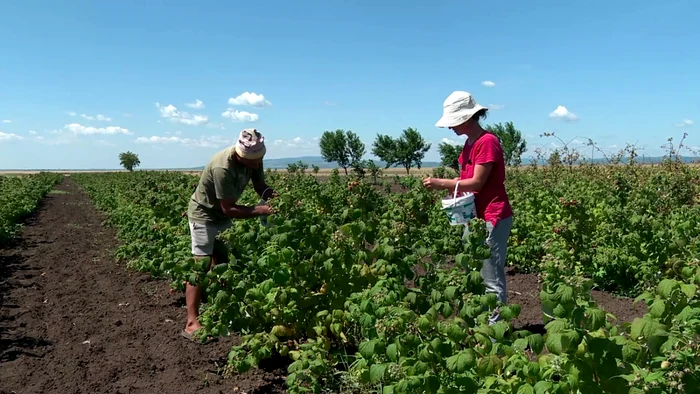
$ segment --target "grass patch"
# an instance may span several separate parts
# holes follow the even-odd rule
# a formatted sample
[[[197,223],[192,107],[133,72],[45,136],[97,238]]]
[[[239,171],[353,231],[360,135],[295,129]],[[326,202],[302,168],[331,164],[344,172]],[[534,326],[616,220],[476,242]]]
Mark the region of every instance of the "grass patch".
[[[69,192],[62,190],[60,190],[54,189],[50,191],[49,194],[69,194]]]

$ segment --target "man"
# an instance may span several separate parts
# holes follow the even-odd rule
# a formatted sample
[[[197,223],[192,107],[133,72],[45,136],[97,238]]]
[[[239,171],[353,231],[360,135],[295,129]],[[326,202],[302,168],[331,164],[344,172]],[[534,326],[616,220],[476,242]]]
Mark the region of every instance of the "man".
[[[270,205],[243,206],[236,203],[251,180],[254,188],[263,200],[267,200],[275,193],[265,182],[262,162],[266,151],[263,136],[255,129],[243,129],[236,144],[215,154],[202,172],[199,183],[189,202],[188,215],[192,244],[192,250],[195,260],[210,257],[212,262],[210,268],[226,257],[214,252],[217,235],[231,226],[231,220],[251,218],[272,214]],[[193,339],[193,334],[202,327],[198,319],[202,290],[200,286],[193,286],[188,283],[186,287],[187,323],[181,334],[186,338]]]

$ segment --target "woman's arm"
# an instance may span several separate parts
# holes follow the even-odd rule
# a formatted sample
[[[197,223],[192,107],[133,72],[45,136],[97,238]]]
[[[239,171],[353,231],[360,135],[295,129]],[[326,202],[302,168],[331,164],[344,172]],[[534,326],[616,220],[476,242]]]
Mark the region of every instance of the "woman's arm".
[[[457,189],[458,192],[479,192],[483,187],[488,179],[493,166],[493,162],[489,162],[487,163],[475,165],[474,170],[473,178],[459,180],[459,178],[450,179],[432,178],[427,178],[422,182],[426,188],[439,190],[440,189],[454,190],[456,184],[459,182],[459,185]]]

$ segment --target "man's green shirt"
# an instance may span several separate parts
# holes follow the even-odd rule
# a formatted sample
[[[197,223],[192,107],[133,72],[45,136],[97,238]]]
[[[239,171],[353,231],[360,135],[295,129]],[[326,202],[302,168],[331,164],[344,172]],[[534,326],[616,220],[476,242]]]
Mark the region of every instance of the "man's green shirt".
[[[188,216],[190,221],[203,224],[209,222],[223,222],[231,219],[224,214],[220,206],[219,200],[235,198],[239,199],[250,180],[254,182],[264,181],[264,171],[262,165],[256,169],[252,169],[245,166],[233,159],[234,147],[229,147],[215,154],[202,172],[199,183],[190,200],[188,210]]]

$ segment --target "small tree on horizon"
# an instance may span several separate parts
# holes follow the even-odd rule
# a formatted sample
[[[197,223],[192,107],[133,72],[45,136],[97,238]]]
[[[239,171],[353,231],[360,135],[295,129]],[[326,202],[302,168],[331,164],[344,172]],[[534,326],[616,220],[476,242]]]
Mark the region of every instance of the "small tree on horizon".
[[[119,158],[121,166],[127,170],[132,172],[134,168],[140,165],[140,161],[138,155],[130,151],[126,151],[128,152],[123,152],[119,154]]]
[[[417,130],[409,127],[403,131],[401,137],[394,139],[387,135],[378,135],[373,145],[373,149],[372,153],[386,163],[385,168],[400,164],[406,169],[406,173],[410,175],[410,169],[414,166],[420,170],[426,152],[431,148],[431,144],[426,142]]]
[[[344,169],[346,175],[348,175],[348,168],[360,162],[365,153],[365,146],[357,135],[351,131],[345,131],[341,129],[333,131],[325,131],[320,139],[319,145],[322,156],[326,162],[336,162],[340,167]]]
[[[505,162],[507,166],[519,166],[522,162],[522,155],[526,150],[527,145],[525,140],[522,137],[521,131],[515,128],[512,122],[507,122],[504,124],[499,123],[487,126],[486,129],[490,131],[498,137],[501,143],[503,149]]]
[[[446,142],[441,142],[438,146],[438,150],[441,157],[441,164],[446,167],[459,171],[459,164],[458,160],[463,148],[461,146]]]

